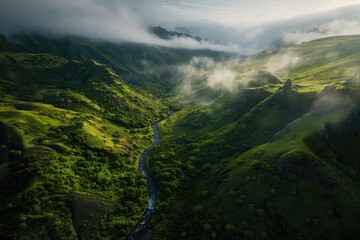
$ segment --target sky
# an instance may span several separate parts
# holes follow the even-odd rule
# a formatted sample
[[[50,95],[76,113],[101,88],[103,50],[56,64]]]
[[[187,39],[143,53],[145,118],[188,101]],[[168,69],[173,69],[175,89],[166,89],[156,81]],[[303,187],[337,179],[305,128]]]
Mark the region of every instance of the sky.
[[[274,42],[280,39],[293,43],[298,43],[298,40],[306,41],[326,36],[349,34],[360,34],[360,0],[208,0],[187,1],[173,0],[5,0],[0,0],[0,33],[9,36],[15,33],[43,33],[57,35],[69,35],[108,40],[118,42],[131,42],[153,44],[169,47],[175,47],[195,49],[207,48],[224,51],[232,51],[246,54],[258,51],[269,46]],[[161,26],[171,30],[176,29],[209,40],[200,42],[191,39],[181,38],[175,38],[167,41],[156,38],[148,32],[148,26]],[[321,31],[309,34],[307,31],[316,27]],[[222,45],[213,43],[217,41]]]
[[[151,23],[161,24],[165,21],[167,25],[191,24],[191,22],[210,22],[224,24],[230,26],[244,27],[291,18],[302,15],[310,14],[325,11],[356,4],[360,4],[360,0],[214,0],[206,1],[202,0],[192,1],[170,0],[157,1],[152,0],[148,1],[133,0],[128,2],[143,18]],[[107,2],[115,2],[113,0]]]

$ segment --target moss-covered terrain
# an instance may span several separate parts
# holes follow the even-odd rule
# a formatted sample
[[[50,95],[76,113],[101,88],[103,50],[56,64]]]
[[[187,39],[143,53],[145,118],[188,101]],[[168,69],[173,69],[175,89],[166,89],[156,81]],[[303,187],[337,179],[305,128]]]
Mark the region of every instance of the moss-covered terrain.
[[[69,61],[51,54],[39,54],[4,52],[0,54],[0,74],[1,98],[0,102],[1,188],[1,239],[98,239],[100,235],[105,238],[124,238],[136,225],[147,205],[147,188],[145,178],[137,172],[138,160],[141,154],[152,142],[151,123],[157,121],[167,115],[167,108],[158,101],[141,95],[126,85],[114,71],[95,61]]]
[[[157,210],[152,222],[156,239],[352,239],[360,234],[358,223],[360,217],[359,152],[359,80],[360,40],[358,36],[322,39],[281,50],[270,54],[262,54],[242,62],[229,65],[239,77],[249,81],[246,85],[242,84],[236,91],[223,93],[208,104],[186,107],[159,126],[163,139],[149,163],[160,187],[160,198]],[[264,69],[260,74],[254,74],[259,68]],[[263,81],[265,73],[269,81]]]
[[[151,124],[170,116],[169,108],[176,110],[175,114],[159,124],[161,143],[153,149],[148,164],[159,189],[155,212],[150,221],[147,234],[154,239],[355,239],[360,236],[358,225],[360,218],[359,152],[360,136],[360,36],[326,38],[286,48],[263,52],[251,57],[234,59],[233,55],[205,50],[196,51],[135,44],[117,44],[78,38],[51,38],[39,36],[18,35],[0,40],[0,239],[125,239],[140,220],[148,201],[146,179],[137,171],[139,155],[152,143]],[[214,85],[208,83],[214,72],[232,73],[234,82],[224,88],[221,79]]]

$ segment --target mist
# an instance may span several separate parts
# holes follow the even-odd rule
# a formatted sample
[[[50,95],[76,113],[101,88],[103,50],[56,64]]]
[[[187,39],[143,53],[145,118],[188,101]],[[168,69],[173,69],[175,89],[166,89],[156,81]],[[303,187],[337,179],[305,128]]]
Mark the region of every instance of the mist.
[[[284,50],[279,53],[269,58],[264,65],[265,68],[272,73],[277,74],[282,74],[287,73],[290,69],[301,65],[311,60],[311,58],[307,57],[301,56],[293,51],[288,50]]]
[[[140,18],[135,15],[126,5],[118,5],[111,9],[106,7],[91,0],[76,0],[78,1],[66,0],[57,1],[55,0],[35,0],[31,1],[23,0],[18,0],[6,1],[2,0],[0,7],[0,30],[2,34],[9,35],[22,32],[29,33],[46,33],[58,35],[70,35],[121,41],[143,42],[154,41],[153,37],[145,31],[145,27]]]
[[[360,34],[360,6],[356,5],[296,17],[289,19],[274,19],[270,16],[266,19],[262,19],[255,21],[252,15],[264,11],[264,7],[249,2],[252,13],[239,24],[241,14],[231,9],[232,3],[235,6],[240,4],[233,1],[225,1],[226,8],[232,15],[234,23],[220,21],[206,15],[206,11],[214,11],[208,3],[194,4],[194,11],[191,6],[186,9],[181,8],[182,3],[175,1],[169,3],[158,0],[145,1],[113,0],[102,1],[98,0],[10,0],[0,0],[0,34],[7,36],[18,33],[39,34],[48,34],[54,36],[76,36],[116,42],[129,42],[162,46],[172,48],[201,49],[208,49],[250,55],[270,47],[279,40],[289,44],[296,44],[318,38],[340,35]],[[154,24],[204,38],[200,41],[185,37],[175,37],[168,40],[160,39],[149,32],[149,27]],[[273,6],[277,11],[285,13],[283,4]],[[318,3],[315,10],[324,8],[324,3]],[[227,16],[226,12],[215,12],[221,17]],[[246,16],[246,11],[242,7],[236,9],[242,9],[242,14]],[[265,0],[262,4],[268,4]],[[295,4],[291,0],[289,4]]]
[[[332,22],[321,25],[310,30],[296,30],[289,32],[284,33],[282,39],[287,43],[294,44],[298,44],[303,42],[307,42],[313,40],[333,36],[337,36],[356,35],[360,34],[360,21],[353,21],[337,20],[332,21]]]
[[[284,42],[288,44],[295,44],[320,38],[327,37],[345,35],[356,35],[360,34],[359,24],[360,26],[360,5],[354,5],[350,7],[342,7],[333,10],[298,16],[292,18],[281,20],[270,20],[267,22],[254,24],[250,23],[246,25],[236,26],[210,22],[195,22],[190,25],[185,25],[179,28],[174,29],[182,30],[186,33],[209,39],[215,39],[225,44],[231,43],[242,47],[248,53],[252,54],[270,47],[279,42]],[[299,37],[300,40],[295,40]]]
[[[212,59],[207,57],[193,57],[188,63],[179,65],[173,67],[174,75],[176,76],[180,76],[180,85],[178,86],[177,93],[179,95],[196,99],[200,98],[198,91],[201,91],[206,88],[216,91],[227,92],[234,92],[238,91],[240,86],[247,86],[252,79],[253,76],[244,76],[237,68],[245,62],[242,60],[236,59],[232,59],[224,61],[216,62]]]
[[[110,5],[100,1],[94,0],[34,0],[30,1],[26,0],[0,0],[0,33],[6,36],[10,36],[17,33],[40,34],[48,34],[54,36],[76,36],[118,42],[128,42],[157,45],[173,48],[202,49],[209,49],[217,51],[234,52],[242,52],[241,47],[231,44],[221,45],[212,43],[204,40],[200,41],[191,38],[183,37],[178,37],[168,40],[161,39],[149,33],[148,25],[126,4],[126,1],[120,1],[114,2]]]

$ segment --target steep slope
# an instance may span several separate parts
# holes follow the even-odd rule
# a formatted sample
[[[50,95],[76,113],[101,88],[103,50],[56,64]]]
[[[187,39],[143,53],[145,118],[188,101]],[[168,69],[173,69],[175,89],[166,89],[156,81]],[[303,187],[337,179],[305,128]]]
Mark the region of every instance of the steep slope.
[[[200,105],[186,108],[164,123],[160,129],[163,141],[149,161],[160,191],[160,202],[152,226],[156,239],[310,239],[350,239],[360,234],[356,223],[360,218],[358,167],[358,154],[355,145],[359,140],[358,125],[359,97],[358,65],[360,48],[360,38],[356,36],[322,39],[285,49],[270,55],[259,56],[227,67],[237,71],[240,87],[237,91],[224,94],[205,106]],[[263,68],[278,76],[283,83],[273,82],[258,85],[259,79],[253,74]]]
[[[150,33],[151,33],[160,38],[163,39],[167,40],[175,38],[188,38],[199,41],[203,40],[199,37],[194,37],[190,35],[174,31],[168,31],[165,29],[159,26],[155,27],[150,27],[149,29]]]
[[[139,94],[124,83],[111,69],[94,61],[68,61],[63,58],[49,54],[34,54],[14,52],[0,52],[0,178],[0,212],[1,216],[0,235],[2,239],[98,239],[101,235],[103,239],[124,238],[136,225],[147,205],[148,196],[145,178],[137,173],[138,160],[143,150],[151,145],[152,133],[150,124],[166,116],[167,108],[157,101]]]
[[[140,155],[151,143],[152,135],[150,124],[162,119],[169,113],[167,108],[153,96],[164,96],[173,90],[178,83],[167,84],[174,79],[166,76],[172,67],[188,61],[195,56],[205,56],[214,59],[228,58],[232,54],[203,50],[172,49],[155,46],[126,43],[120,44],[72,37],[53,37],[18,35],[10,38],[0,37],[0,178],[1,200],[0,211],[5,220],[0,224],[0,237],[6,239],[99,239],[124,239],[136,225],[145,209],[148,195],[145,178],[137,172],[137,166]]]
[[[62,57],[68,60],[75,60],[82,61],[95,60],[112,68],[116,73],[120,75],[127,84],[145,93],[151,93],[159,95],[163,95],[171,90],[167,81],[166,77],[161,76],[166,73],[166,67],[186,62],[195,56],[204,56],[219,60],[233,56],[232,54],[207,50],[195,50],[172,48],[167,48],[158,46],[132,43],[116,43],[72,37],[47,37],[30,35],[17,35],[10,38],[0,38],[0,49],[32,53],[47,53]]]
[[[354,146],[359,143],[359,125],[360,83],[359,78],[360,36],[338,37],[318,40],[248,58],[218,63],[214,60],[228,59],[231,55],[205,50],[195,51],[125,43],[119,44],[76,38],[50,38],[35,36],[19,35],[8,39],[0,38],[0,213],[3,220],[0,225],[0,238],[6,239],[124,239],[134,228],[146,207],[148,194],[144,177],[137,172],[137,162],[141,153],[151,144],[151,123],[159,121],[169,114],[168,109],[155,96],[179,110],[175,115],[160,124],[161,144],[155,147],[148,161],[149,166],[159,190],[155,213],[148,227],[156,239],[350,239],[360,234],[356,223],[360,219],[358,150]],[[190,94],[179,95],[184,84],[190,84]],[[213,85],[208,82],[214,73],[218,73]],[[230,80],[220,78],[230,72]],[[232,81],[228,88],[221,84]],[[178,69],[190,70],[188,75]]]

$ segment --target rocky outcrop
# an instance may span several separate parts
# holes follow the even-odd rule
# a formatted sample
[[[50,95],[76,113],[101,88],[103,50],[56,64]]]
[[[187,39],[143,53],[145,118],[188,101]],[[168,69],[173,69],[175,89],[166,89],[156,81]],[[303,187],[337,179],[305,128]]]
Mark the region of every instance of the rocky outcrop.
[[[288,93],[293,91],[293,85],[291,80],[289,78],[284,84],[283,88],[282,86],[282,90],[284,93]]]

